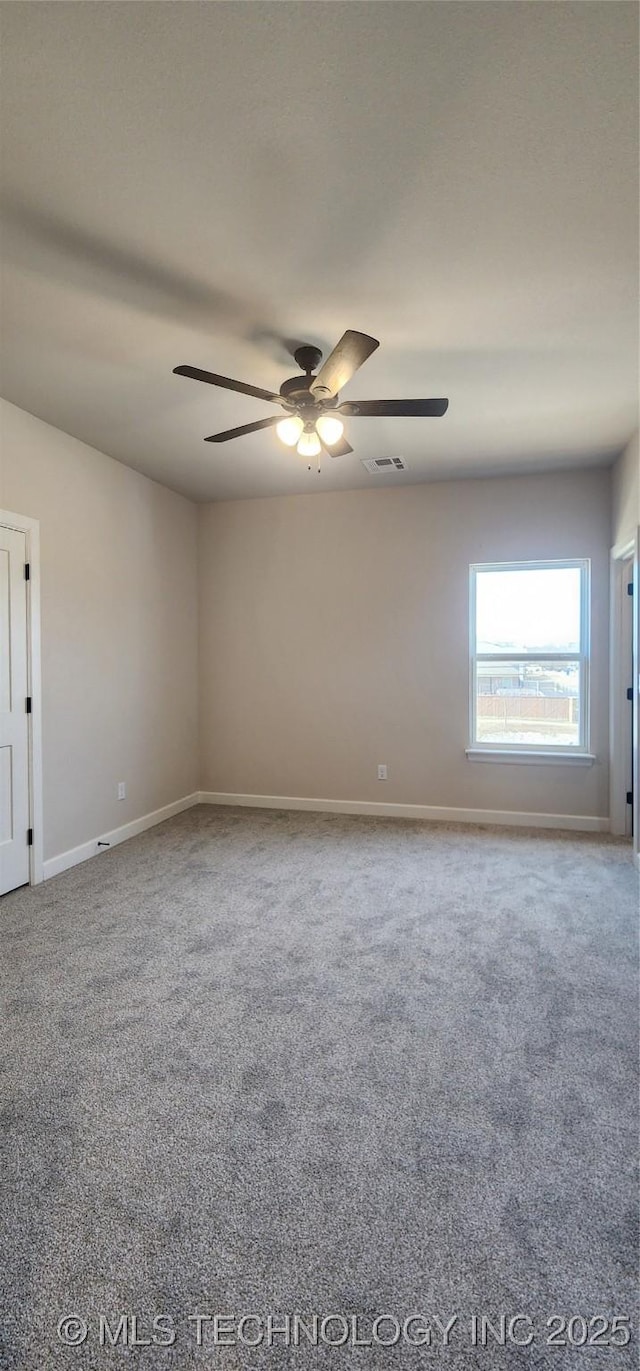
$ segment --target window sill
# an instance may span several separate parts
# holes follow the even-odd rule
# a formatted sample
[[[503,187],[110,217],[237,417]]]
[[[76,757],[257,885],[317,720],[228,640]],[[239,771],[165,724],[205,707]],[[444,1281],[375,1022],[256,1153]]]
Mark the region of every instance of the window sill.
[[[548,752],[533,750],[529,751],[505,748],[487,748],[477,746],[465,748],[467,759],[472,761],[501,762],[523,764],[543,764],[592,766],[597,760],[595,755],[591,753],[567,751]]]

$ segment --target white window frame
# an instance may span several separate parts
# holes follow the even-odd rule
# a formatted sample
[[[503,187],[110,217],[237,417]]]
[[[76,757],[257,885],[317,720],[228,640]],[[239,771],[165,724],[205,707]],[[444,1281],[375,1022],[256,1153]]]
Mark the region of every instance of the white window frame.
[[[572,559],[478,563],[470,565],[469,601],[470,660],[469,665],[470,694],[469,745],[466,750],[467,757],[472,760],[553,762],[590,764],[596,759],[589,750],[590,722],[590,559]],[[535,662],[579,662],[580,738],[578,745],[556,744],[517,744],[476,741],[477,713],[477,663],[485,661],[512,661],[520,659]],[[515,650],[502,653],[478,653],[476,649],[476,589],[478,573],[550,570],[575,569],[580,571],[580,643],[578,652],[519,652]]]

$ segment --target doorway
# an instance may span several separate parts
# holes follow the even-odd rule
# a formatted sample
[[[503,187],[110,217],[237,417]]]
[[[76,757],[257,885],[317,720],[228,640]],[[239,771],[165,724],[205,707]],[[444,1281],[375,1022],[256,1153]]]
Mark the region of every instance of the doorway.
[[[0,510],[0,896],[26,883],[34,884],[42,879],[42,806],[39,599],[39,529],[37,521]]]
[[[640,609],[638,602],[638,537],[626,545],[612,550],[611,572],[611,787],[610,798],[611,832],[632,838],[636,855],[640,850],[640,778],[638,772],[638,743],[640,726],[638,664]]]

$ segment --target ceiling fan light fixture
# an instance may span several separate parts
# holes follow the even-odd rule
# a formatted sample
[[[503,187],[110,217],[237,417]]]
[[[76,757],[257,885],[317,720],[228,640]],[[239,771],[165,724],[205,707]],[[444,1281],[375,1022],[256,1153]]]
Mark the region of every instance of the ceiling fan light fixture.
[[[278,436],[285,445],[289,447],[295,447],[304,429],[303,420],[295,416],[291,416],[283,419],[276,425],[276,432]]]
[[[301,456],[308,457],[314,457],[320,454],[321,450],[321,442],[314,428],[303,432],[297,445],[297,451]]]
[[[316,427],[322,441],[330,447],[337,442],[343,436],[344,426],[340,419],[330,415],[322,415],[317,420]]]
[[[278,393],[186,364],[174,368],[175,374],[273,403],[288,411],[285,417],[273,416],[207,436],[205,442],[222,443],[275,426],[280,440],[306,458],[318,458],[324,446],[333,458],[353,454],[353,448],[343,435],[343,424],[336,414],[370,417],[442,417],[450,405],[447,398],[415,398],[339,402],[339,394],[380,344],[377,339],[353,330],[347,330],[322,365],[317,375],[312,374],[323,359],[320,350],[311,344],[296,347],[294,358],[304,373],[284,380]]]

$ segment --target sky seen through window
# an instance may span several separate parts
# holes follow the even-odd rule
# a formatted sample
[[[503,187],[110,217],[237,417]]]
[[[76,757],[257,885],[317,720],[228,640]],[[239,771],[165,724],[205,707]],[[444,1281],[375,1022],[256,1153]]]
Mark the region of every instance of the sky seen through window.
[[[504,571],[478,571],[476,578],[476,648],[477,652],[511,651],[515,649],[520,653],[530,651],[578,652],[580,644],[580,569],[576,567]]]

